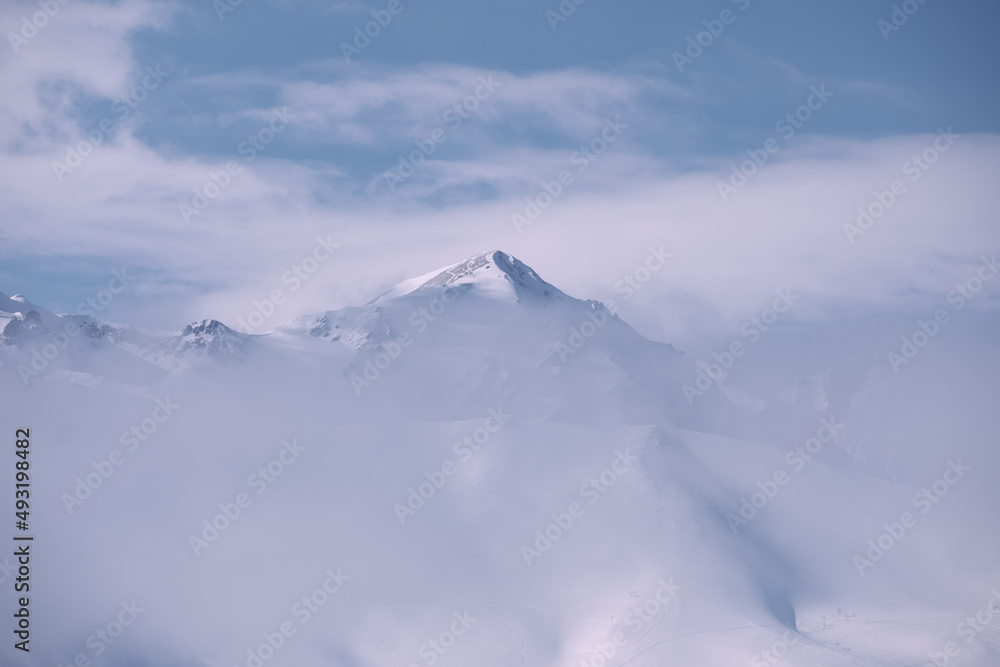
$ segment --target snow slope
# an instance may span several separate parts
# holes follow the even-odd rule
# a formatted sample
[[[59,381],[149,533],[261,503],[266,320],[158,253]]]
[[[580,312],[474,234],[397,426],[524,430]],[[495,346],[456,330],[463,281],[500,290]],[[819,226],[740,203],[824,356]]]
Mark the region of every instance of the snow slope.
[[[364,305],[302,316],[263,335],[243,335],[214,320],[193,324],[178,334],[154,333],[76,315],[55,315],[23,299],[0,296],[0,422],[32,428],[33,530],[38,536],[33,605],[38,641],[30,663],[4,645],[4,664],[69,664],[81,653],[94,664],[227,666],[600,665],[924,665],[953,641],[959,652],[947,664],[1000,665],[996,627],[958,625],[987,607],[1000,578],[991,458],[969,458],[970,449],[921,446],[927,469],[897,465],[894,413],[885,406],[919,380],[877,372],[877,360],[852,360],[767,398],[764,411],[746,411],[714,388],[692,404],[681,390],[697,374],[698,364],[669,345],[645,339],[601,303],[569,297],[512,256],[494,250],[402,283]],[[131,602],[144,611],[111,643],[99,637]],[[80,331],[56,345],[71,321]],[[869,550],[888,531],[882,555]]]

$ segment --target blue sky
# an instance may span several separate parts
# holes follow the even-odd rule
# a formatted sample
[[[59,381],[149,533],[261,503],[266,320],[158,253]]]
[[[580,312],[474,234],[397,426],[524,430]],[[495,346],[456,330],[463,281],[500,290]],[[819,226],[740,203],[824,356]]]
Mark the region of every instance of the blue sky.
[[[610,3],[587,0],[553,30],[545,14],[559,3],[513,2],[495,6],[401,0],[402,11],[348,65],[340,44],[353,42],[354,29],[372,21],[371,10],[382,11],[387,3],[334,2],[241,4],[219,18],[208,1],[185,6],[165,31],[144,30],[134,43],[137,64],[168,63],[177,74],[166,87],[170,91],[142,109],[151,119],[143,134],[150,141],[194,152],[225,151],[240,134],[236,126],[220,127],[220,123],[191,124],[191,113],[217,119],[226,112],[281,102],[278,82],[303,81],[329,83],[373,76],[375,71],[416,73],[415,69],[455,66],[527,76],[543,72],[586,70],[617,76],[643,76],[684,93],[680,101],[646,90],[645,99],[631,99],[653,115],[638,144],[654,158],[679,160],[740,151],[747,139],[768,131],[789,105],[799,105],[804,82],[825,82],[837,92],[840,109],[817,118],[807,131],[859,139],[925,132],[945,123],[973,132],[996,131],[997,86],[993,84],[993,64],[1000,60],[1000,49],[991,31],[1000,9],[972,2],[926,4],[886,40],[877,22],[892,17],[892,5],[873,3],[718,2]],[[380,168],[379,157],[390,157],[408,141],[375,143],[360,151],[310,150],[304,133],[297,142],[284,141],[274,153],[283,157],[320,159],[360,177]],[[521,116],[497,129],[499,141],[554,148],[570,139],[557,122]],[[678,72],[673,56],[727,8],[736,17],[696,60]],[[218,89],[198,84],[205,78],[240,73],[243,83]],[[685,123],[682,138],[661,125]]]
[[[811,298],[796,317],[815,322],[894,311],[919,314],[996,247],[997,79],[996,5],[970,2],[628,2],[585,1],[558,23],[559,2],[464,3],[424,0],[389,1],[245,1],[222,14],[212,2],[52,0],[59,9],[34,34],[23,21],[43,10],[37,2],[8,2],[0,12],[7,43],[0,51],[0,148],[3,152],[0,288],[67,313],[108,280],[111,267],[128,266],[138,278],[108,309],[107,319],[172,329],[206,316],[233,322],[324,234],[337,238],[342,253],[292,296],[285,315],[362,303],[397,281],[494,247],[512,252],[572,295],[612,298],[616,281],[642,261],[650,243],[673,247],[676,263],[638,296],[624,315],[653,337],[669,339],[732,328],[780,287],[792,285]],[[872,229],[853,241],[843,227],[900,177],[907,189]],[[944,127],[961,137],[913,182],[901,173],[905,162],[931,148]],[[524,212],[566,170],[573,178],[537,220],[519,228],[515,216]],[[761,152],[770,139],[772,150],[730,197],[719,195],[734,166]],[[392,18],[348,63],[341,46],[375,18]],[[389,186],[387,176],[421,145],[433,147],[410,175]],[[185,215],[214,176],[227,183],[203,210]],[[809,117],[786,135],[777,124],[797,110]],[[98,144],[70,171],[67,150]],[[702,52],[677,67],[691,39],[702,39]],[[461,117],[447,111],[468,99],[476,107]],[[610,121],[620,128],[611,143],[599,139]],[[993,309],[992,290],[976,307]],[[588,157],[586,145],[605,148]],[[246,147],[257,136],[261,150]]]

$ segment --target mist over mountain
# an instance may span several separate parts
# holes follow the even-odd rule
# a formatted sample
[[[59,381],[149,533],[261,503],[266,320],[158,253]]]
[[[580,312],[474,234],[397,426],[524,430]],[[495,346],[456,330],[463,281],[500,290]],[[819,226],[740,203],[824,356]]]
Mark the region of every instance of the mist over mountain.
[[[0,381],[4,422],[32,429],[38,579],[33,610],[42,633],[29,663],[5,645],[8,664],[70,664],[80,656],[96,665],[503,665],[925,665],[956,645],[953,664],[988,665],[998,657],[997,634],[984,619],[1000,610],[994,490],[981,474],[991,459],[975,430],[964,432],[968,447],[924,442],[906,432],[913,410],[894,408],[922,379],[891,372],[883,354],[852,358],[772,395],[754,395],[681,351],[641,336],[607,304],[569,296],[507,252],[489,251],[399,284],[363,305],[307,314],[258,334],[209,319],[168,334],[100,321],[86,314],[56,314],[22,296],[0,295]],[[930,474],[907,466],[902,437],[929,462]],[[935,566],[945,557],[960,565],[945,572]]]

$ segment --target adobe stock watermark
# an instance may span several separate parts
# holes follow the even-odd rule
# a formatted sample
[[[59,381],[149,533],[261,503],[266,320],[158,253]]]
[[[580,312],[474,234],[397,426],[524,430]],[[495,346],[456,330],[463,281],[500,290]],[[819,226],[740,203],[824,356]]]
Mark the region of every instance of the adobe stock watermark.
[[[157,89],[170,72],[163,72],[158,65],[154,67],[147,67],[145,76],[126,95],[116,99],[110,108],[117,114],[113,117],[109,116],[99,121],[96,127],[84,133],[84,138],[74,146],[66,145],[66,154],[63,162],[53,161],[51,167],[58,182],[62,182],[66,176],[70,174],[83,164],[84,160],[93,153],[116,128],[134,112],[153,90]]]
[[[68,4],[71,0],[40,0],[37,4],[41,11],[33,13],[30,18],[26,15],[21,17],[21,25],[18,33],[12,32],[7,33],[8,40],[15,55],[48,24],[60,11],[62,7]]]
[[[544,17],[554,33],[561,23],[565,23],[576,12],[578,7],[586,3],[588,0],[561,0],[554,10],[549,9],[544,12]]]
[[[572,153],[569,159],[570,166],[575,167],[575,173],[569,169],[561,170],[551,182],[541,181],[541,191],[534,196],[525,199],[525,208],[519,213],[515,212],[510,217],[515,230],[519,234],[523,233],[524,229],[538,220],[543,212],[562,196],[566,189],[574,183],[577,176],[586,172],[622,135],[629,125],[621,122],[617,115],[614,119],[607,119],[599,134],[587,144],[582,145]]]
[[[235,11],[237,7],[241,6],[244,0],[213,0],[212,6],[215,11],[220,22],[222,22],[226,19],[226,15]]]
[[[347,63],[352,63],[352,57],[360,55],[364,49],[371,45],[373,40],[379,36],[385,28],[389,26],[395,18],[405,10],[405,6],[401,0],[390,0],[384,9],[374,9],[369,12],[374,19],[362,25],[357,25],[354,29],[354,37],[351,43],[342,40],[339,45]]]
[[[789,648],[799,643],[800,639],[798,634],[789,629],[784,631],[782,635],[769,646],[756,653],[751,659],[751,667],[772,667],[781,663],[788,652]]]
[[[424,664],[428,666],[433,665],[442,657],[457,643],[458,639],[464,636],[479,619],[472,617],[467,609],[462,612],[453,612],[452,616],[453,620],[447,629],[428,639],[418,650],[417,655],[424,659]],[[420,667],[419,663],[410,663],[409,667]]]
[[[442,113],[441,120],[445,127],[437,127],[423,139],[414,140],[417,149],[404,156],[400,154],[397,166],[382,173],[382,177],[391,192],[395,192],[397,186],[401,185],[418,171],[437,150],[439,145],[445,143],[449,138],[449,133],[458,130],[482,104],[491,98],[493,94],[503,84],[494,80],[493,74],[478,77],[478,84],[471,94],[452,104]]]
[[[865,234],[908,190],[907,183],[901,179],[894,179],[887,190],[873,190],[873,201],[857,209],[857,217],[855,223],[844,223],[843,229],[849,243],[853,245],[857,238]],[[950,126],[946,129],[938,128],[938,135],[931,144],[919,154],[913,156],[902,165],[902,173],[909,178],[910,183],[915,183],[937,162],[941,155],[948,151],[962,135],[953,133]]]
[[[317,588],[293,604],[289,612],[291,616],[297,620],[300,626],[305,624],[326,605],[351,577],[343,573],[340,567],[334,569],[328,569],[324,572],[325,578]],[[274,631],[262,633],[263,642],[255,647],[248,648],[246,652],[247,657],[242,665],[234,662],[234,667],[261,667],[279,651],[298,630],[291,619],[280,623]]]
[[[972,276],[962,283],[957,284],[946,296],[946,302],[953,305],[955,311],[960,311],[982,290],[986,282],[992,280],[1000,271],[1000,264],[998,264],[996,254],[994,254],[989,258],[982,256],[980,265]]]
[[[186,224],[190,224],[192,217],[199,215],[233,182],[234,177],[243,172],[243,166],[235,160],[229,160],[220,171],[209,170],[209,178],[200,186],[193,188],[193,195],[189,204],[179,203],[179,213]],[[250,135],[236,147],[237,153],[244,156],[244,163],[249,164],[273,142],[277,135],[286,130],[294,116],[288,112],[287,107],[271,110],[272,116],[267,125]]]
[[[281,276],[281,284],[289,286],[288,293],[295,293],[327,261],[332,257],[334,251],[339,248],[339,244],[333,242],[329,233],[325,238],[317,237],[312,251],[301,260],[291,265]],[[287,295],[284,289],[274,288],[262,301],[254,300],[252,309],[245,318],[238,318],[237,331],[246,334],[251,334],[260,329],[268,319],[276,313],[279,307],[286,302]]]
[[[903,512],[896,523],[883,523],[884,532],[867,542],[868,549],[864,552],[864,556],[857,554],[853,557],[852,561],[861,577],[865,576],[865,571],[873,567],[875,563],[880,562],[892,548],[905,537],[907,531],[917,525],[920,517],[910,512]],[[948,466],[944,471],[942,476],[913,496],[911,503],[923,515],[929,513],[972,468],[963,465],[960,458],[947,461]]]
[[[585,513],[585,507],[582,503],[574,501],[568,505],[565,512],[550,513],[552,522],[534,532],[535,539],[531,546],[524,544],[520,547],[520,551],[529,567],[567,533]],[[579,491],[580,497],[586,500],[588,505],[592,505],[602,498],[621,477],[634,469],[639,458],[616,449],[616,457],[608,467],[597,475],[584,482]]]
[[[622,276],[621,280],[617,281],[613,287],[615,293],[624,295],[622,301],[628,301],[650,281],[653,275],[663,268],[673,255],[665,251],[662,244],[657,247],[648,246],[648,254],[644,262],[637,266],[631,271]],[[617,313],[617,304],[613,298],[607,302],[608,308],[612,314]]]
[[[834,419],[825,417],[821,419],[815,435],[786,453],[785,461],[790,470],[779,469],[766,479],[756,483],[757,491],[753,492],[749,498],[741,497],[738,513],[729,512],[724,516],[733,534],[737,534],[739,529],[749,523],[772,500],[777,496],[783,486],[788,485],[793,477],[804,469],[807,463],[820,453],[826,443],[839,440],[838,432],[846,426],[836,423]]]
[[[240,518],[253,503],[253,499],[247,492],[240,492],[229,502],[223,502],[218,505],[220,512],[210,519],[203,519],[201,533],[189,535],[188,542],[196,558],[213,543]],[[260,467],[248,477],[247,484],[258,496],[264,493],[291,465],[295,463],[306,448],[298,444],[294,437],[290,442],[286,440],[282,442],[282,446],[277,455],[264,466]]]
[[[685,66],[692,64],[706,52],[722,35],[725,31],[727,26],[731,25],[736,21],[738,14],[728,8],[721,11],[718,18],[705,20],[701,23],[706,29],[686,38],[688,43],[683,52],[676,51],[671,55],[679,73],[683,74]],[[730,0],[737,6],[740,11],[744,11],[750,7],[752,0]]]
[[[694,385],[686,384],[682,386],[682,391],[689,404],[693,405],[695,398],[701,396],[716,383],[721,383],[728,375],[736,360],[744,354],[748,348],[740,339],[731,342],[721,353],[717,352],[712,354],[714,361],[700,363]],[[790,288],[776,290],[776,297],[770,307],[763,309],[761,313],[750,318],[740,327],[740,333],[748,339],[748,345],[757,342],[765,332],[779,320],[780,316],[788,312],[800,296],[793,294]]]
[[[588,321],[584,321],[571,326],[565,338],[556,342],[555,351],[558,355],[561,363],[565,363],[571,355],[575,354],[582,349],[613,316],[613,312],[601,305],[594,304],[592,310],[587,312]]]
[[[111,270],[112,277],[104,288],[100,289],[93,297],[89,297],[77,305],[76,313],[94,318],[105,310],[116,297],[124,291],[128,284],[135,277],[127,275],[127,270],[124,266],[121,270]]]
[[[559,355],[560,363],[564,363],[573,355],[580,351],[617,312],[619,305],[614,298],[607,300],[602,309],[599,303],[591,302],[591,309],[587,314],[588,321],[578,322],[571,326],[565,337],[555,344],[555,353]],[[653,275],[662,269],[672,256],[661,245],[657,247],[649,246],[646,259],[614,284],[613,288],[616,293],[625,295],[623,301],[628,301],[651,280]]]
[[[883,41],[888,41],[891,34],[900,30],[928,1],[929,0],[904,0],[899,4],[892,4],[892,11],[887,19],[881,18],[876,21],[876,25],[883,37]]]
[[[722,201],[725,202],[742,187],[782,149],[782,144],[772,135],[764,141],[761,148],[746,150],[748,159],[732,166],[728,182],[716,181],[716,187]],[[775,130],[786,143],[794,137],[797,131],[803,128],[834,94],[827,89],[825,84],[810,87],[810,93],[805,102],[792,111],[787,113],[775,123]]]
[[[604,667],[644,630],[656,622],[669,607],[672,600],[678,596],[681,586],[674,583],[672,578],[665,580],[661,578],[657,589],[646,595],[640,604],[631,604],[627,613],[625,613],[620,623],[612,628],[606,641],[596,643],[588,658],[580,658],[579,667]],[[629,631],[619,629],[619,625],[625,626]]]
[[[993,588],[990,597],[984,606],[973,615],[968,616],[956,626],[955,633],[968,645],[988,627],[998,628],[993,622],[995,618],[1000,617],[1000,592],[997,588]],[[944,667],[950,663],[953,658],[959,657],[962,653],[962,647],[957,641],[949,641],[937,651],[927,653],[932,662],[925,663],[925,667]]]
[[[33,349],[29,365],[19,363],[17,369],[20,378],[24,386],[29,386],[33,381],[37,380],[53,361],[59,357],[63,350],[68,348],[72,339],[79,335],[84,330],[81,326],[72,320],[68,320],[62,330],[53,333],[47,337],[49,341]],[[33,313],[28,313],[24,321],[27,322]]]
[[[112,620],[105,624],[87,637],[85,645],[90,650],[90,654],[83,652],[77,654],[65,667],[92,667],[91,655],[96,658],[102,656],[116,640],[122,636],[127,628],[133,625],[145,608],[139,607],[135,599],[130,602],[121,601],[120,605],[121,609]]]
[[[66,319],[62,331],[52,332],[47,336],[48,342],[33,350],[29,366],[18,364],[18,373],[25,387],[38,378],[48,367],[71,343],[71,339],[75,338],[83,332],[83,327],[72,320]],[[78,304],[76,314],[94,318],[98,313],[102,313],[127,286],[135,277],[127,275],[127,270],[124,266],[120,271],[115,269],[111,270],[112,277],[105,287]],[[28,313],[23,322],[27,322],[33,313]],[[37,324],[41,324],[40,317]]]
[[[366,358],[361,373],[351,372],[350,381],[356,397],[380,378],[387,369],[402,356],[404,350],[413,344],[418,336],[427,331],[431,324],[441,317],[463,292],[456,292],[449,289],[433,299],[426,307],[421,307],[412,312],[407,320],[412,330],[408,329],[400,332],[394,339],[378,344],[370,358]]]
[[[914,359],[951,320],[951,316],[946,308],[938,308],[932,317],[925,320],[918,320],[916,329],[912,334],[902,337],[899,352],[891,351],[887,353],[887,359],[894,373],[898,373],[901,367]],[[955,312],[962,310],[1000,271],[995,253],[991,258],[981,257],[981,263],[974,274],[965,281],[956,285],[946,296],[946,302],[952,305]]]
[[[424,507],[428,501],[436,495],[458,471],[463,464],[469,461],[488,444],[493,434],[497,433],[507,422],[511,415],[503,412],[503,406],[488,411],[489,415],[482,425],[455,442],[452,447],[453,457],[447,458],[433,470],[424,472],[425,481],[414,487],[409,488],[405,503],[394,503],[393,509],[401,525],[405,525],[406,521]]]
[[[95,470],[75,479],[76,485],[72,494],[64,493],[59,497],[70,515],[87,500],[92,497],[93,493],[105,483],[126,460],[126,456],[120,449],[114,449],[103,460],[91,462],[91,467]],[[128,452],[134,453],[157,432],[160,426],[168,420],[181,406],[172,402],[169,396],[155,399],[156,407],[151,411],[150,415],[121,434],[120,441],[123,446],[128,446]]]

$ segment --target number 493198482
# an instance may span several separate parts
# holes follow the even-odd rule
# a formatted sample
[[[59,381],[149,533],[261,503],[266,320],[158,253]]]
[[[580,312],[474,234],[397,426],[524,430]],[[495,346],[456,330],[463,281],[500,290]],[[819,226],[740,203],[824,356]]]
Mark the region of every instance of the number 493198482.
[[[17,519],[16,526],[20,531],[28,530],[28,525],[30,490],[29,468],[30,464],[28,459],[30,447],[30,429],[17,429],[16,434],[16,488],[15,514]]]

